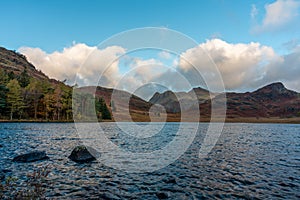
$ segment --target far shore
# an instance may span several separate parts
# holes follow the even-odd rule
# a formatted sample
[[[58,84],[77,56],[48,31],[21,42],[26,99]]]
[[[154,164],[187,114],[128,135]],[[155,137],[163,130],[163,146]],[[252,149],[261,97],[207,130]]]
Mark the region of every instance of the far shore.
[[[286,124],[300,124],[300,117],[288,118],[262,118],[244,117],[242,118],[226,118],[225,123],[267,123]],[[36,120],[32,119],[28,120],[25,119],[15,120],[0,119],[0,123],[74,123],[74,120],[40,120],[42,119]],[[209,118],[201,118],[200,122],[208,123],[209,122],[216,122],[216,123],[220,122],[224,122],[224,120],[220,118],[219,118],[212,120]],[[167,122],[180,122],[180,118],[172,118],[167,120]],[[135,118],[133,122],[149,122],[145,120],[139,120]],[[114,122],[114,120],[104,120],[100,122]],[[85,122],[88,123],[92,121],[79,121],[83,123]],[[190,121],[187,120],[183,122],[193,122],[195,121]],[[123,122],[127,122],[129,121],[125,121]]]
[[[4,119],[0,119],[0,123],[74,123],[74,121],[72,120],[42,120],[36,119],[38,120],[24,119],[17,120],[17,119],[10,120]]]
[[[268,123],[285,124],[300,124],[300,117],[288,118],[258,118],[250,117],[248,118],[226,118],[226,123]]]

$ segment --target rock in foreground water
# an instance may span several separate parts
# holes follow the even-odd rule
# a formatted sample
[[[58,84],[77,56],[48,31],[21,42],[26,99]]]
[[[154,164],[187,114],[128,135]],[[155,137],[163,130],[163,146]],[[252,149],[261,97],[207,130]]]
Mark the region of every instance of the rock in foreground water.
[[[156,195],[158,199],[168,199],[169,198],[169,194],[165,192],[158,192]]]
[[[4,180],[5,178],[5,174],[2,172],[0,172],[0,181]]]
[[[47,156],[45,151],[35,151],[33,152],[32,152],[16,156],[13,160],[15,162],[32,162],[42,160],[49,159],[49,157]]]
[[[92,161],[96,159],[95,155],[96,156],[98,154],[96,150],[90,147],[80,146],[76,146],[73,150],[69,158],[70,159],[75,162],[80,163],[84,163]]]

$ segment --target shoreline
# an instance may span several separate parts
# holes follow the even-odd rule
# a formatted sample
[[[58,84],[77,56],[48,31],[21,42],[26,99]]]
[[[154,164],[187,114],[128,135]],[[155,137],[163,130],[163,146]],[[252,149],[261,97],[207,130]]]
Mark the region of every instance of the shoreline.
[[[228,123],[250,123],[248,124],[255,123],[259,123],[264,124],[262,123],[269,124],[300,124],[300,117],[296,117],[294,118],[258,118],[260,119],[254,118],[227,118],[226,117],[225,122],[221,119],[215,119],[211,121],[210,118],[203,118],[198,122],[203,123],[210,123],[208,122],[217,123],[221,122]],[[2,119],[1,118],[0,123],[75,123],[74,120],[27,120],[21,119],[23,120],[6,120]],[[173,119],[171,120],[167,120],[167,122],[180,122],[180,119]],[[102,120],[104,121],[99,121],[102,122],[116,122],[113,120]],[[150,121],[145,121],[141,120],[141,121],[137,120],[133,120],[133,122],[148,122]],[[92,121],[83,121],[81,122],[76,122],[79,123],[88,123]],[[196,122],[194,121],[190,121],[187,120],[182,122]],[[128,121],[121,121],[124,122],[130,122]]]
[[[58,121],[54,120],[22,120],[24,119],[20,120],[5,120],[1,119],[0,122],[1,123],[74,123],[74,121],[72,120],[56,120]]]

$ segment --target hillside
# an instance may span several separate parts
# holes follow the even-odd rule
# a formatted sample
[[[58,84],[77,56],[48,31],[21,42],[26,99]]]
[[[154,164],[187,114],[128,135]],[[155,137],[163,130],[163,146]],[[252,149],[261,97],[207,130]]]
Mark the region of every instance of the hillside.
[[[69,86],[57,80],[51,79],[42,72],[38,70],[29,62],[27,60],[25,56],[19,53],[0,47],[0,120],[25,120],[44,121],[42,120],[61,121],[67,120],[68,121],[72,119],[72,87]]]
[[[72,120],[73,116],[72,109],[72,96],[73,88],[59,81],[53,79],[49,79],[44,73],[36,69],[32,64],[28,62],[25,56],[16,52],[0,47],[0,120],[12,120],[57,121]],[[161,93],[156,92],[148,102],[140,98],[125,91],[117,90],[97,86],[89,86],[76,89],[83,92],[78,107],[78,111],[75,115],[84,120],[88,120],[88,113],[90,108],[88,108],[87,99],[95,101],[97,116],[101,119],[116,119],[119,121],[162,121],[166,119],[169,121],[180,121],[181,114],[181,109],[193,113],[194,109],[200,106],[201,118],[202,121],[209,121],[211,109],[211,98],[217,101],[225,97],[217,93],[211,93],[204,89],[199,87],[187,92],[178,92],[168,91]],[[300,94],[294,91],[289,90],[281,83],[273,83],[252,92],[240,93],[226,92],[227,108],[227,121],[244,121],[250,119],[257,122],[262,121],[272,122],[273,119],[294,119],[298,120],[300,116]],[[113,101],[112,98],[113,91],[116,96]],[[129,99],[128,103],[119,100]],[[85,94],[91,94],[87,98]],[[127,112],[129,108],[129,117]],[[199,119],[196,115],[195,119]]]
[[[95,95],[95,97],[102,98],[104,99],[106,103],[109,107],[113,115],[113,117],[118,117],[118,121],[129,121],[128,114],[125,109],[128,108],[131,117],[133,121],[150,121],[149,114],[148,115],[149,110],[152,105],[152,104],[140,98],[125,91],[117,90],[115,90],[108,88],[97,86],[88,86],[86,87],[82,87],[77,89],[78,93],[96,94]],[[128,104],[127,105],[126,100],[130,100]],[[114,99],[112,101],[112,95],[114,95]]]
[[[229,119],[256,118],[291,118],[300,116],[300,94],[294,91],[289,90],[281,83],[272,83],[253,92],[239,93],[226,93],[227,109],[227,118]],[[191,105],[188,107],[184,106],[187,110],[191,111],[194,109],[193,105],[188,103],[192,100],[191,91],[187,93],[180,92],[176,93],[169,91],[162,93],[155,93],[150,100],[151,103],[163,105],[169,113],[175,113],[180,112],[180,103],[182,104]],[[206,120],[210,117],[211,107],[211,100],[209,96],[209,93],[206,89],[196,88],[194,90],[199,102],[201,117]],[[224,97],[225,95],[211,94],[213,99],[217,101]]]
[[[72,92],[73,88],[61,82],[54,79],[49,79],[47,75],[35,68],[35,66],[28,62],[25,56],[15,51],[8,50],[0,46],[0,120],[18,120],[59,121],[72,120],[73,116],[72,109]],[[80,120],[89,120],[90,114],[85,112],[90,112],[89,108],[90,104],[85,102],[87,99],[95,101],[97,116],[103,119],[103,106],[109,113],[105,119],[111,119],[112,108],[110,107],[111,103],[111,97],[113,90],[108,88],[91,86],[89,87],[75,88],[84,94],[80,97],[78,106],[79,113],[77,113],[82,119]],[[129,106],[130,114],[135,121],[149,121],[149,115],[147,114],[151,106],[151,104],[136,96],[124,91],[115,91],[115,92],[120,97],[130,99]],[[124,111],[125,105],[117,105],[117,101],[114,106],[114,113],[120,115],[124,115]],[[89,96],[90,93],[95,91],[95,95]],[[14,90],[14,94],[9,94]],[[102,99],[104,99],[104,104],[102,103]]]
[[[274,117],[287,118],[299,116],[300,112],[300,94],[296,92],[289,90],[281,83],[273,83],[257,90],[253,92],[241,93],[227,93],[227,104],[228,108],[227,115],[232,118],[237,117]]]
[[[149,101],[149,102],[153,104],[157,104],[161,105],[165,108],[167,112],[172,113],[177,113],[181,111],[180,104],[184,108],[188,110],[190,110],[194,108],[194,102],[199,102],[199,104],[203,103],[207,100],[216,96],[217,94],[212,93],[210,94],[208,90],[198,87],[199,88],[195,88],[188,92],[177,92],[167,91],[161,94],[157,92],[153,96]]]
[[[12,72],[16,75],[20,75],[24,70],[26,70],[29,76],[35,78],[39,80],[51,80],[42,72],[37,70],[32,64],[28,62],[25,56],[21,54],[14,51],[8,50],[2,47],[0,47],[0,68],[4,70],[8,73]]]

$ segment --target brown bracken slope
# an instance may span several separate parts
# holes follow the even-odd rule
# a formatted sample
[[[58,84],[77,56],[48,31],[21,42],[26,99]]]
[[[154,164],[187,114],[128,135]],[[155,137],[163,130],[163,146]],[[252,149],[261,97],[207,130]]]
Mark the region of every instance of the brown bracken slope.
[[[288,90],[281,82],[276,82],[263,87],[253,92],[239,93],[233,93],[219,94],[213,93],[210,98],[208,91],[200,88],[195,88],[194,91],[200,90],[203,92],[199,93],[195,92],[199,102],[201,117],[206,121],[210,117],[211,109],[211,100],[218,101],[225,100],[227,108],[226,111],[226,119],[242,119],[253,118],[257,119],[264,118],[295,118],[300,117],[300,94],[294,91]],[[168,91],[161,94],[157,92],[149,101],[154,104],[160,104],[164,106],[168,112],[173,113],[180,112],[180,103],[192,101],[188,93],[176,93]],[[192,103],[189,110],[193,110]]]
[[[61,83],[61,82],[54,79],[51,79],[41,71],[36,69],[34,65],[27,61],[27,60],[26,56],[15,51],[4,49],[6,48],[0,47],[0,68],[6,71],[7,73],[12,72],[16,75],[22,74],[21,73],[25,70],[26,70],[29,76],[37,79],[41,81],[48,81],[55,84],[57,83]]]
[[[211,105],[211,100],[219,101],[226,95],[227,108],[226,113],[226,118],[232,121],[243,121],[242,119],[252,118],[257,120],[277,118],[280,119],[290,119],[292,118],[299,119],[300,115],[300,94],[294,91],[288,90],[282,83],[278,82],[270,84],[252,92],[240,93],[234,93],[230,92],[225,94],[212,93],[200,87],[195,88],[188,92],[177,92],[167,91],[163,93],[155,93],[152,98],[148,102],[137,96],[131,94],[125,91],[109,89],[109,88],[91,86],[80,88],[83,90],[90,91],[94,91],[96,96],[103,97],[108,105],[111,105],[111,97],[114,91],[118,96],[118,98],[126,98],[130,99],[129,103],[120,102],[114,102],[115,109],[113,114],[123,116],[127,115],[125,107],[129,107],[130,112],[130,117],[135,121],[150,121],[152,105],[161,105],[166,111],[165,116],[168,121],[181,121],[182,108],[191,112],[200,106],[201,118],[207,121],[210,119]],[[19,53],[0,47],[0,68],[4,69],[7,73],[12,72],[15,74],[19,74],[26,70],[30,76],[40,80],[45,80],[49,81],[53,84],[64,84],[54,79],[49,79],[47,75],[35,68],[32,64],[28,62],[25,56]],[[158,121],[163,119],[164,111],[159,108],[154,110],[155,112],[152,117],[156,117]],[[126,116],[123,121],[127,121]]]

